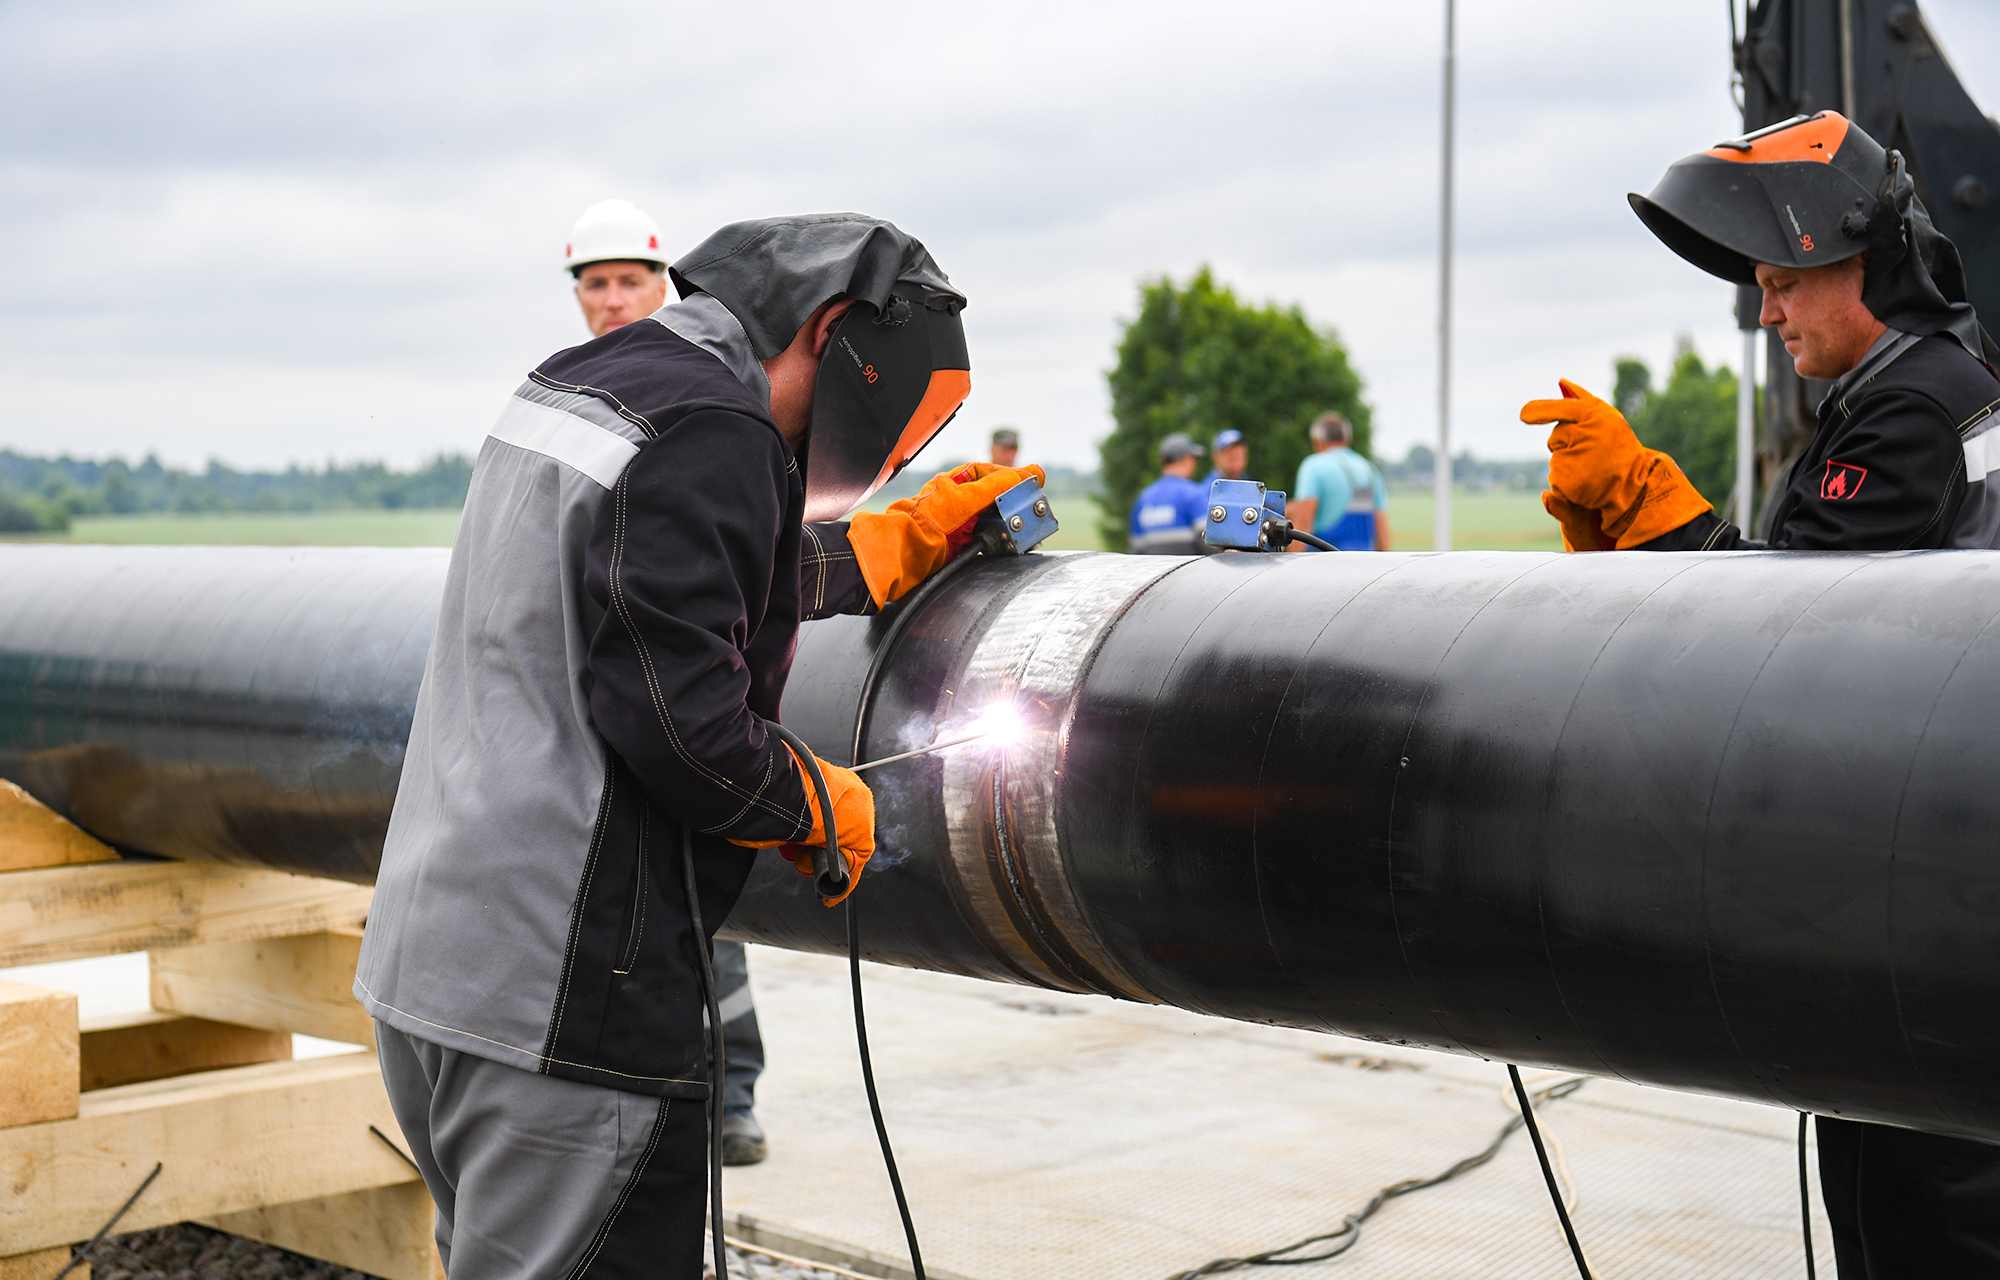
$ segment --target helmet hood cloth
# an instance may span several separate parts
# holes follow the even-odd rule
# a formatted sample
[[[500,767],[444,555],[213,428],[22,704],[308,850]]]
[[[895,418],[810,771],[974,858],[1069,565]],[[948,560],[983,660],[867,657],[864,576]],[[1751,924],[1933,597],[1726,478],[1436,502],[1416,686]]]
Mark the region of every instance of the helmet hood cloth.
[[[810,431],[799,453],[805,476],[807,522],[838,519],[859,507],[921,450],[954,415],[970,390],[969,360],[959,313],[966,303],[920,242],[887,221],[852,212],[753,219],[724,226],[678,260],[670,274],[683,298],[702,292],[716,299],[741,323],[758,358],[767,360],[788,348],[801,327],[827,300],[843,296],[859,301],[833,328],[816,380]]]
[[[1650,195],[1628,194],[1633,210],[1663,243],[1702,270],[1737,284],[1755,285],[1758,263],[1801,269],[1829,265],[1866,253],[1862,301],[1876,318],[1891,328],[1923,336],[1947,332],[1983,364],[2000,363],[2000,350],[1983,330],[1966,295],[1963,267],[1956,247],[1936,229],[1919,199],[1901,153],[1888,150],[1835,111],[1791,119],[1675,162]]]

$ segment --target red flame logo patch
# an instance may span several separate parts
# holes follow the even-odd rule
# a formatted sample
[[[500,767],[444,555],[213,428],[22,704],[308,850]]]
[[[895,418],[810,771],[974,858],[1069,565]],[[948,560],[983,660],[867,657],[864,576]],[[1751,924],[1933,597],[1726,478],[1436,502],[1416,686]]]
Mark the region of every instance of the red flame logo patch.
[[[1821,483],[1820,496],[1828,500],[1850,500],[1857,494],[1867,474],[1866,468],[1829,460]]]

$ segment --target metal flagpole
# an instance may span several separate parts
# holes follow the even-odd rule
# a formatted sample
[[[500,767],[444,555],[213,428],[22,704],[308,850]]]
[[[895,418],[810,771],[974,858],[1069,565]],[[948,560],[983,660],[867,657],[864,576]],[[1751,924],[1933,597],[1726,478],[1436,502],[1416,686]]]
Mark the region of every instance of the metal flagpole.
[[[1445,0],[1440,248],[1438,408],[1438,444],[1435,468],[1434,548],[1443,552],[1452,548],[1452,456],[1450,436],[1450,405],[1454,122],[1455,112],[1455,0]]]
[[[1739,382],[1736,442],[1736,468],[1733,509],[1736,524],[1746,537],[1755,536],[1752,516],[1754,507],[1755,417],[1756,360],[1760,330],[1750,328],[1743,331],[1742,373]]]

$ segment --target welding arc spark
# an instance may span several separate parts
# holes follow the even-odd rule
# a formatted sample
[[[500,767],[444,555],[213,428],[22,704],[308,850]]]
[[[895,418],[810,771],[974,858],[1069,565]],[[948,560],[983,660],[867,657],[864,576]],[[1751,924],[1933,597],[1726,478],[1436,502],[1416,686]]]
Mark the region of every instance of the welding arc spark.
[[[883,765],[933,753],[952,747],[990,738],[997,745],[1004,746],[1018,735],[1020,728],[1017,715],[1011,705],[1002,704],[991,708],[974,721],[975,731],[961,736],[933,743],[928,746],[882,758],[855,766],[852,771],[857,773]]]
[[[984,731],[935,743],[928,746],[886,757],[855,766],[852,771],[858,773],[883,765],[933,753],[951,747],[983,739],[993,735],[990,731]]]

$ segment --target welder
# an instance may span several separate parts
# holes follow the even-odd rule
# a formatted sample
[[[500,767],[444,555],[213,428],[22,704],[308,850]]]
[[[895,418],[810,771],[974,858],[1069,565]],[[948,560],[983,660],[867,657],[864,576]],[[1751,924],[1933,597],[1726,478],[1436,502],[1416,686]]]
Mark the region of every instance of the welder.
[[[610,199],[595,203],[580,215],[564,245],[564,266],[575,281],[575,295],[590,333],[596,337],[654,314],[666,300],[668,261],[660,249],[660,229],[651,215],[629,200]],[[725,1109],[719,1140],[724,1165],[758,1164],[768,1156],[768,1139],[755,1113],[755,1087],[766,1065],[766,1053],[750,980],[746,947],[740,942],[717,940],[713,947],[714,973],[726,1044]]]
[[[942,429],[971,388],[958,293],[920,242],[881,219],[838,213],[732,223],[678,259],[669,274],[680,300],[544,361],[515,393],[481,450],[452,555],[354,988],[376,1021],[383,1078],[410,1151],[438,1205],[437,1239],[451,1280],[531,1276],[692,1276],[701,1274],[708,1088],[700,950],[732,907],[759,847],[824,844],[826,819],[795,758],[772,731],[803,618],[874,611],[912,590],[970,540],[977,514],[1034,471],[970,464],[888,509],[842,521]],[[822,762],[851,893],[874,846],[872,796],[853,772]]]
[[[1700,549],[1883,550],[2000,546],[2000,500],[1988,492],[1988,474],[2000,461],[2000,438],[1991,434],[2000,400],[1999,354],[1968,302],[1960,257],[1918,200],[1904,159],[1834,112],[1820,112],[1735,139],[1675,163],[1650,195],[1628,197],[1639,218],[1672,250],[1712,275],[1762,289],[1761,324],[1776,328],[1800,375],[1834,384],[1818,408],[1819,427],[1778,491],[1761,540],[1718,518],[1668,455],[1644,448],[1615,408],[1566,381],[1562,399],[1530,402],[1522,421],[1553,426],[1547,510],[1560,522],[1565,550]],[[1843,1280],[2000,1275],[2000,1146],[1821,1116],[1817,1121],[1823,1193]]]

